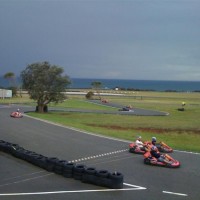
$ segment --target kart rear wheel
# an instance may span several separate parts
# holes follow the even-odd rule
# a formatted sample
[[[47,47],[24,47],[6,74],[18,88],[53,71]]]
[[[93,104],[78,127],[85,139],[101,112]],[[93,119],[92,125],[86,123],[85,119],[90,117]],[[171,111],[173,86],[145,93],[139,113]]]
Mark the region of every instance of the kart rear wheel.
[[[149,159],[147,158],[145,158],[144,161],[145,164],[151,164]]]

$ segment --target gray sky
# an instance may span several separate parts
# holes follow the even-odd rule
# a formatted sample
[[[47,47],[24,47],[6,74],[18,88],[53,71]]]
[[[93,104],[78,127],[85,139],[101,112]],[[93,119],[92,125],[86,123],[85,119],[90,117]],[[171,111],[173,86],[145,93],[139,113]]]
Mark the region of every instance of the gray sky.
[[[18,75],[27,65],[35,62],[46,61],[64,68],[66,74],[73,78],[101,78],[124,79],[159,80],[195,80],[200,81],[200,0],[0,0],[0,76],[10,71]]]

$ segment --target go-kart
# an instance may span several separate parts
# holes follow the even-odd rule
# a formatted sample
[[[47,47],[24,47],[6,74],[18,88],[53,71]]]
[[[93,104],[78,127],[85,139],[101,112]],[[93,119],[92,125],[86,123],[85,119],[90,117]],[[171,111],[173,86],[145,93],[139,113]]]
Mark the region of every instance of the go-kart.
[[[12,112],[10,115],[11,117],[16,118],[22,118],[23,116],[21,112]]]
[[[102,99],[101,102],[104,103],[108,103],[108,100],[104,99]]]
[[[133,111],[133,107],[129,105],[130,106],[126,106],[118,110],[121,111]]]
[[[163,142],[159,142],[161,143],[157,143],[156,146],[159,149],[157,150],[163,153],[169,153],[173,152],[173,149]],[[139,148],[135,143],[131,143],[130,145],[129,143],[129,152],[134,153],[140,154],[144,154],[146,152],[145,148]],[[144,141],[144,147],[151,147],[151,143],[150,141],[146,141],[145,143]]]
[[[149,150],[151,145],[147,143],[144,143],[144,147],[142,148],[135,144],[136,143],[133,143],[129,144],[129,151],[130,153],[143,154],[147,152],[145,151],[148,151],[148,148]]]
[[[173,151],[174,150],[165,143],[163,142],[158,142],[158,144],[157,142],[155,146],[159,149],[157,150],[163,153],[172,153]],[[149,140],[148,142],[144,142],[147,143],[151,144],[151,143]]]
[[[162,162],[157,159],[158,158],[152,157],[150,152],[146,152],[144,155],[144,162],[145,164],[159,166],[171,168],[176,168],[180,167],[180,162],[177,160],[176,160],[167,154],[161,154],[161,155],[164,159],[168,161],[166,164],[166,162]]]
[[[165,153],[169,153],[173,152],[173,149],[163,142],[161,142],[157,144],[156,145],[159,151]]]

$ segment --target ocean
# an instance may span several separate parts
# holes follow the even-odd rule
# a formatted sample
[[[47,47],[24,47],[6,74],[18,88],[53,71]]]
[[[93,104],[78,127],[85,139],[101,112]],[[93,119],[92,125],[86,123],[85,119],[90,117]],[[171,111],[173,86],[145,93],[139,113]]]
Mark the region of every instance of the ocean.
[[[173,81],[143,80],[133,80],[113,79],[107,79],[77,78],[71,78],[71,85],[67,86],[71,89],[76,89],[80,88],[81,89],[87,88],[92,88],[91,82],[101,82],[101,88],[104,89],[114,89],[117,87],[126,90],[139,90],[160,91],[167,91],[188,92],[200,92],[200,81]],[[9,85],[8,81],[3,78],[0,77],[0,88],[5,87],[3,88],[9,87]],[[17,79],[18,84],[19,83],[19,79]]]
[[[113,89],[117,87],[122,89],[129,90],[140,90],[161,91],[167,91],[188,92],[200,92],[200,81],[173,81],[143,80],[132,80],[112,79],[97,79],[77,78],[73,78],[71,79],[72,83],[69,88],[92,88],[91,82],[101,82],[101,88],[104,89]]]

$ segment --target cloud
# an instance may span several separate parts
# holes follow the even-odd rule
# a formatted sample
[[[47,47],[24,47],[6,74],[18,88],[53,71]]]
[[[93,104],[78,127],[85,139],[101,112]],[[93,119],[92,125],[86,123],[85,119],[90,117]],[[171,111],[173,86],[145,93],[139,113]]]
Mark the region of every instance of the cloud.
[[[200,66],[200,42],[199,38],[200,32],[200,11],[199,13],[200,2],[195,0],[187,1],[162,1],[158,0],[148,1],[90,1],[86,0],[78,1],[36,1],[32,0],[28,2],[19,0],[21,1],[0,1],[0,22],[1,26],[0,41],[1,45],[0,50],[1,73],[12,71],[19,74],[25,68],[27,64],[40,61],[46,61],[64,67],[67,74],[72,77],[85,77],[130,79],[167,80],[199,80]]]

